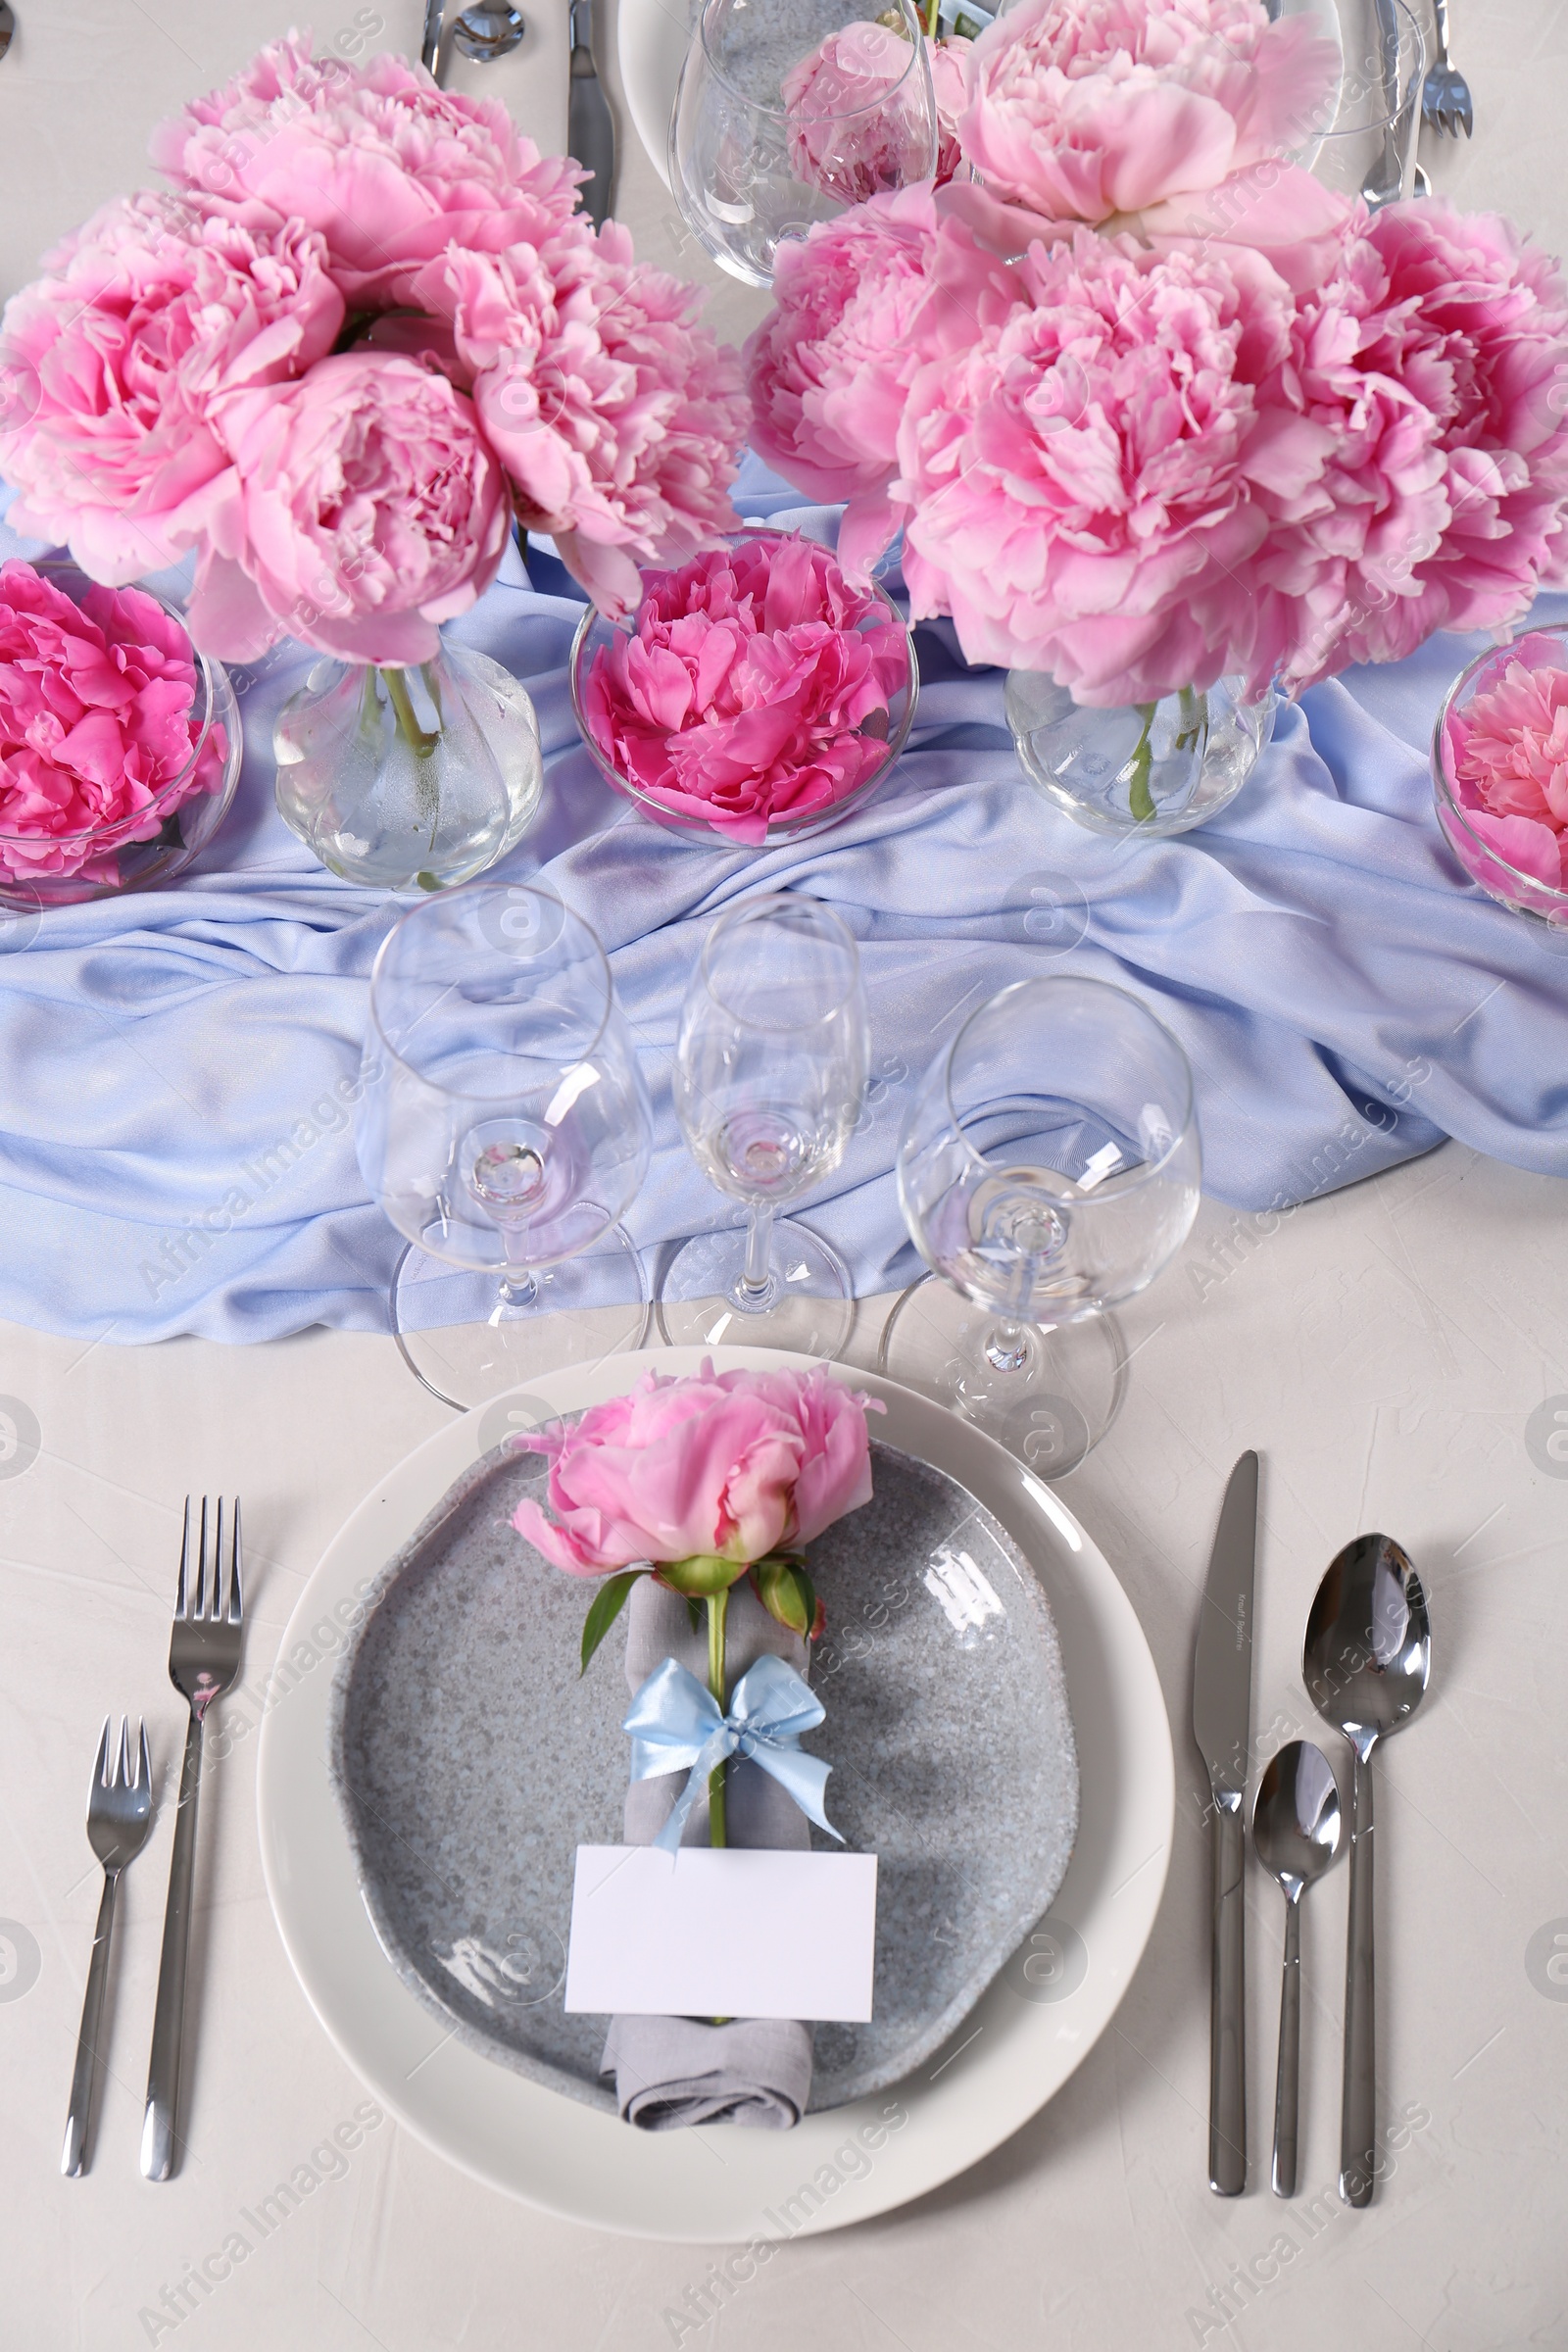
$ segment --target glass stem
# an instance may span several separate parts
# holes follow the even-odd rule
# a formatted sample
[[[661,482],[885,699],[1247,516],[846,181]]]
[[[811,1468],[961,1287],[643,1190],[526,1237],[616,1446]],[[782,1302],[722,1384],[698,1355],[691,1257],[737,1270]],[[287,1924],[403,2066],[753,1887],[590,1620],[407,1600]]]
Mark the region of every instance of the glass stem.
[[[728,1712],[725,1667],[725,1634],[729,1592],[727,1588],[719,1593],[707,1595],[709,1650],[709,1689],[722,1712]],[[725,1764],[721,1762],[710,1774],[709,1783],[710,1839],[710,1847],[721,1848],[727,1844],[725,1807]]]
[[[768,1289],[770,1247],[773,1211],[770,1203],[754,1203],[751,1208],[745,1259],[741,1280],[742,1291],[753,1299],[760,1298]]]
[[[530,1271],[525,1270],[519,1275],[503,1276],[499,1285],[499,1302],[502,1307],[529,1307],[537,1301],[538,1284],[536,1276]]]
[[[991,1327],[984,1345],[985,1359],[994,1369],[1005,1372],[1018,1371],[1027,1362],[1029,1350],[1028,1337],[1024,1326],[1014,1321],[1001,1321]]]

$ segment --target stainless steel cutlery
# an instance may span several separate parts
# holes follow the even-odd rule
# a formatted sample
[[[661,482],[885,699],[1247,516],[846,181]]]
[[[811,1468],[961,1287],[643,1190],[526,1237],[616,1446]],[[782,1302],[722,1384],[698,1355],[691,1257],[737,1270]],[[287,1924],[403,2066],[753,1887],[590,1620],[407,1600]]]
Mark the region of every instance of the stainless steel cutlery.
[[[1260,1861],[1279,1882],[1287,1902],[1276,2087],[1276,2110],[1271,2178],[1275,2193],[1285,2198],[1295,2194],[1297,2181],[1299,2059],[1299,1902],[1306,1886],[1331,1866],[1340,1845],[1341,1816],[1337,1783],[1327,1757],[1310,1741],[1289,1741],[1269,1762],[1260,1781],[1253,1809],[1253,1843]]]
[[[1431,1639],[1426,1600],[1419,1577],[1400,1546],[1385,1535],[1358,1537],[1338,1554],[1325,1574],[1310,1609],[1301,1671],[1314,1706],[1351,1742],[1353,1763],[1340,2189],[1346,2203],[1362,2207],[1372,2199],[1375,2133],[1375,2078],[1372,1752],[1378,1741],[1406,1725],[1425,1693],[1430,1670]]]
[[[1213,1547],[1200,1615],[1194,1677],[1194,1731],[1210,1779],[1213,1845],[1209,2183],[1217,2195],[1238,2195],[1246,2186],[1244,1862],[1243,1809],[1249,1759],[1258,1459],[1254,1451],[1243,1453],[1232,1471]]]
[[[598,74],[592,48],[593,0],[570,0],[570,80],[568,94],[567,153],[593,175],[579,190],[579,201],[598,228],[610,216],[614,171],[614,135],[611,114]]]
[[[1448,47],[1449,37],[1447,0],[1434,0],[1436,56],[1424,78],[1421,102],[1422,122],[1442,135],[1456,137],[1462,132],[1468,138],[1473,132],[1473,104],[1466,78],[1451,63]]]
[[[69,2178],[80,2177],[89,2167],[97,2066],[113,1924],[120,1874],[141,1850],[151,1827],[153,1811],[148,1746],[144,1725],[139,1730],[134,1763],[131,1754],[126,1718],[122,1720],[118,1751],[111,1740],[112,1719],[106,1717],[95,1763],[87,1812],[87,1835],[93,1852],[103,1867],[104,1883],[89,1965],[62,2157],[62,2172]]]
[[[208,1499],[201,1501],[198,1541],[193,1554],[191,1505],[187,1496],[176,1599],[171,1639],[169,1675],[190,1707],[173,1838],[140,2156],[141,2173],[150,2180],[170,2180],[177,2166],[177,2114],[204,1719],[211,1702],[231,1687],[240,1668],[243,1626],[239,1499],[231,1502],[225,1557],[225,1519],[220,1497],[216,1506],[210,1546]]]

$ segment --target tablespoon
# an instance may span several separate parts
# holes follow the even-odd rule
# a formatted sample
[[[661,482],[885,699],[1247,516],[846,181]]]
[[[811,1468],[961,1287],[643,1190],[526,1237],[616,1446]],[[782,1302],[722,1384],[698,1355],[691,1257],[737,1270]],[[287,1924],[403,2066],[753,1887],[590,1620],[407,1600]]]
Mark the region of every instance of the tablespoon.
[[[1426,1600],[1419,1577],[1401,1547],[1386,1535],[1368,1534],[1347,1545],[1327,1568],[1311,1606],[1303,1649],[1302,1676],[1319,1714],[1343,1732],[1354,1750],[1352,1796],[1340,2192],[1346,2203],[1358,2208],[1370,2203],[1373,2183],[1375,2077],[1372,1752],[1378,1740],[1403,1728],[1424,1696],[1430,1670],[1431,1635]]]
[[[1255,1795],[1252,1824],[1254,1850],[1285,1892],[1287,1912],[1283,1967],[1272,2175],[1273,2191],[1284,2198],[1296,2194],[1299,2058],[1299,1902],[1306,1886],[1328,1869],[1339,1852],[1341,1812],[1335,1776],[1326,1756],[1313,1742],[1298,1740],[1287,1743],[1269,1762]]]
[[[512,53],[521,42],[526,31],[525,22],[517,10],[510,6],[479,4],[465,9],[454,21],[452,37],[454,45],[463,55],[476,62],[490,63]]]

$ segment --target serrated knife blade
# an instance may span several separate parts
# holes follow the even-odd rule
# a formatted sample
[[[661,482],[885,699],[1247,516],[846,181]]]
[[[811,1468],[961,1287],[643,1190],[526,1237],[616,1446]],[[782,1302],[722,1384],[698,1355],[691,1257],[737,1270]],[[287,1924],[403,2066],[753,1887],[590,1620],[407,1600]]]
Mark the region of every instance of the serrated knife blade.
[[[1250,1701],[1258,1467],[1258,1456],[1250,1450],[1239,1457],[1227,1486],[1200,1608],[1194,1673],[1194,1733],[1209,1775],[1213,1857],[1209,2182],[1216,2194],[1238,2195],[1246,2186],[1244,1862],[1243,1807],[1250,1741]]]

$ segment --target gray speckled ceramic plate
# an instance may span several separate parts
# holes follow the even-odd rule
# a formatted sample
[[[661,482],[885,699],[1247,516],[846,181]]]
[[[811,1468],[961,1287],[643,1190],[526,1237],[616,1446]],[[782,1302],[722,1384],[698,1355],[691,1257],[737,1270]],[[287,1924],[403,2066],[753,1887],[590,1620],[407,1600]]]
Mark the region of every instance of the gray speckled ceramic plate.
[[[542,1457],[501,1446],[458,1482],[382,1574],[357,1640],[338,1666],[329,1757],[370,1920],[399,1977],[483,2053],[576,2099],[613,2109],[597,2072],[608,2020],[565,2014],[561,2000],[576,1844],[620,1842],[627,1755],[618,1633],[579,1682],[576,1649],[590,1587],[550,1568],[510,1527],[517,1498],[544,1486]],[[1041,1585],[998,1520],[949,1474],[873,1442],[874,1498],[812,1544],[809,1563],[827,1606],[828,1630],[810,1669],[828,1720],[806,1743],[833,1764],[828,1809],[850,1847],[880,1856],[873,2021],[817,2027],[812,2110],[834,2108],[901,2080],[952,2033],[1054,1897],[1067,1869],[1078,1819],[1078,1768],[1055,1633]]]

